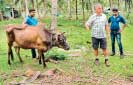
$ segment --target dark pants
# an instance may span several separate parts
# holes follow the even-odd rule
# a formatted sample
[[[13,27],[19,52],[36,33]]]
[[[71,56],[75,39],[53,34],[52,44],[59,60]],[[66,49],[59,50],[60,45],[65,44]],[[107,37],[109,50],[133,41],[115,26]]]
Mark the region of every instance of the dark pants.
[[[123,54],[123,49],[121,41],[121,33],[120,33],[116,31],[111,31],[111,36],[112,48],[112,53],[116,54],[115,53],[115,37],[117,41],[119,47],[120,55]]]
[[[36,53],[35,49],[31,49],[32,54],[32,58],[36,58]]]

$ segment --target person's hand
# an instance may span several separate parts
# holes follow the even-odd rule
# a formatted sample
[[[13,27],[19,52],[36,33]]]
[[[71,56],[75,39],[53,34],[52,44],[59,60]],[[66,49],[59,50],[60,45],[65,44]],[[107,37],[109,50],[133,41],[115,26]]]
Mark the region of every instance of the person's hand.
[[[88,32],[89,31],[89,27],[87,23],[85,23],[85,28]]]
[[[124,30],[121,29],[119,29],[119,33],[120,33]]]
[[[24,30],[28,25],[27,24],[23,24],[22,27]]]

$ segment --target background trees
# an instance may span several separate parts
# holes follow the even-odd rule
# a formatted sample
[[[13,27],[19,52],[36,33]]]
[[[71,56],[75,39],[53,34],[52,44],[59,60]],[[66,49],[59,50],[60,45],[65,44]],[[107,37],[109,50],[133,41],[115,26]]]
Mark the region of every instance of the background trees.
[[[7,7],[5,6],[11,6],[9,7],[14,8],[19,11],[20,15],[23,17],[25,17],[28,13],[28,9],[31,8],[35,8],[37,13],[37,17],[41,18],[44,17],[42,18],[49,16],[54,15],[54,17],[57,17],[61,15],[63,17],[65,17],[69,19],[77,19],[82,18],[83,21],[85,21],[88,16],[94,12],[93,7],[94,3],[101,3],[103,5],[103,9],[107,11],[108,8],[113,9],[111,8],[115,7],[119,8],[121,14],[128,18],[131,16],[129,15],[133,12],[130,10],[133,10],[133,0],[56,0],[58,1],[54,0],[0,0],[0,8],[1,12],[0,14],[5,14],[3,13],[5,8]],[[52,6],[56,3],[57,2],[56,8]],[[57,13],[52,14],[54,13],[53,12],[54,11],[55,12]],[[51,2],[56,1],[53,3]],[[52,11],[52,8],[54,10]],[[52,19],[54,19],[53,17]],[[57,11],[56,10],[57,8]],[[2,20],[2,17],[1,18]]]

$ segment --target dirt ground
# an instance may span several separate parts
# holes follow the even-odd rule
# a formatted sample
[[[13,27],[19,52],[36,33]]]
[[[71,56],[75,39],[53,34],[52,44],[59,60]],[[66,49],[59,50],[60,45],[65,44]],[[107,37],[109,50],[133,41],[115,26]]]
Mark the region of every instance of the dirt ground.
[[[63,70],[59,68],[54,68],[56,69],[51,69],[44,72],[36,71],[31,70],[31,69],[23,73],[17,72],[19,71],[14,71],[11,75],[7,74],[1,74],[2,77],[4,81],[4,85],[133,85],[133,82],[129,81],[131,80],[125,79],[120,77],[120,75],[115,75],[109,76],[111,77],[106,79],[102,76],[97,76],[91,75],[93,74],[89,71],[85,72],[86,74],[85,76],[81,76],[76,74],[73,74],[66,72]]]

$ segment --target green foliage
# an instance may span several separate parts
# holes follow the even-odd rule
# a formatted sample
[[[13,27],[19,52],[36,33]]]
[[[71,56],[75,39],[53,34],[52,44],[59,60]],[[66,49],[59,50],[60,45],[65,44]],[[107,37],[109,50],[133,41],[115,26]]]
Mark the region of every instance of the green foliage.
[[[65,60],[67,56],[67,53],[62,51],[57,50],[57,48],[53,48],[53,49],[49,51],[44,55],[48,58],[50,58],[56,60]]]

